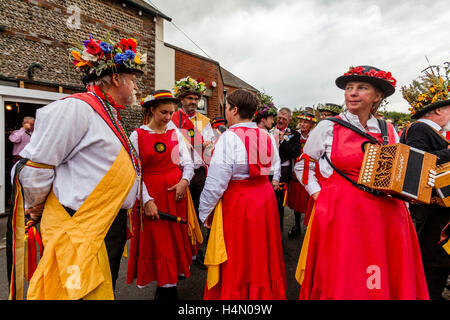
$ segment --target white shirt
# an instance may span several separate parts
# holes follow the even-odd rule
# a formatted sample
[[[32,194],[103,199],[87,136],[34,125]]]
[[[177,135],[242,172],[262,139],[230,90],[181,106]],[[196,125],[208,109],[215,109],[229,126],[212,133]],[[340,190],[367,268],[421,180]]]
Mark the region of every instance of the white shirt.
[[[216,145],[208,172],[204,188],[200,196],[199,215],[200,219],[204,222],[210,213],[213,211],[219,200],[223,195],[227,188],[230,180],[244,180],[250,177],[249,172],[248,157],[246,149],[244,144],[237,134],[230,130],[226,130],[220,137]],[[271,170],[274,174],[273,180],[279,181],[281,173],[280,160],[278,152],[274,152],[274,157],[272,163]],[[256,123],[252,122],[236,124],[229,129],[241,127],[250,128],[257,128]],[[275,140],[270,136],[272,142],[273,150],[277,151]]]
[[[103,178],[116,159],[122,147],[121,142],[100,115],[88,104],[78,99],[69,98],[54,102],[38,110],[35,123],[35,129],[30,142],[19,155],[34,162],[55,166],[54,170],[34,168],[26,166],[21,170],[19,178],[24,189],[25,208],[33,207],[44,202],[51,189],[62,205],[76,211],[80,208],[82,204]],[[136,199],[138,188],[137,178],[121,209],[129,209],[133,207]]]
[[[328,178],[333,174],[333,169],[324,158],[322,158],[325,152],[330,159],[333,141],[333,132],[334,122],[326,120],[322,120],[318,124],[311,132],[302,152],[308,155],[319,163],[320,172],[324,178]],[[309,175],[308,184],[304,186],[308,193],[312,195],[320,191],[321,188],[315,175],[315,163],[311,161],[309,168]],[[347,111],[340,114],[341,118],[365,132],[366,130],[360,122],[358,116]],[[381,133],[377,120],[372,114],[367,122],[368,131],[374,133]],[[295,165],[294,170],[297,176],[297,178],[301,183],[304,169],[304,161],[303,159]],[[399,140],[398,134],[394,131],[395,141],[398,142]]]
[[[201,121],[196,121],[197,113],[196,111],[195,115],[188,117],[191,122],[193,119],[194,126],[201,134],[203,138],[204,142],[211,141],[211,142],[216,140],[216,136],[212,127],[210,123],[208,123],[203,129]],[[197,169],[206,165],[204,161],[203,160],[203,156],[196,150],[194,153],[193,162],[194,160],[194,165],[195,169]],[[211,152],[211,148],[207,148],[209,149],[204,150],[205,156],[209,156]],[[184,113],[183,109],[179,110]],[[192,149],[191,145],[190,147],[189,145],[190,150]]]
[[[183,172],[182,179],[186,179],[189,183],[194,175],[194,165],[191,158],[190,153],[186,144],[183,136],[179,129],[175,125],[171,120],[166,127],[166,131],[175,129],[176,137],[178,141],[179,147],[179,158],[180,162],[179,164]],[[138,137],[137,131],[134,131],[130,136],[130,140],[135,148],[137,153],[139,154],[139,150]],[[150,200],[155,200],[148,193],[148,189],[143,182],[143,200],[144,204]],[[139,127],[151,134],[155,133],[152,129],[145,125]]]
[[[439,132],[442,130],[442,127],[433,121],[429,119],[421,119],[417,120],[417,122],[421,122],[426,124],[433,128],[434,129]]]

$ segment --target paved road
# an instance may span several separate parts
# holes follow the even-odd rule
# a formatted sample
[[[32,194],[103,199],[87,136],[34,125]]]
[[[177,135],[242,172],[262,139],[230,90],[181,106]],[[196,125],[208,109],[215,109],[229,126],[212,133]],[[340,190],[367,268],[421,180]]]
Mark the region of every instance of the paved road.
[[[298,300],[299,290],[299,286],[294,277],[295,272],[300,251],[302,238],[288,239],[287,234],[294,223],[294,217],[292,211],[286,207],[286,213],[283,237],[283,246],[285,261],[287,281],[288,285],[287,292],[287,298],[291,300]],[[126,285],[126,272],[127,260],[123,257],[115,292],[117,300],[153,300],[156,288],[156,284],[152,284],[143,289],[137,288],[135,284],[131,285]],[[179,297],[183,300],[202,300],[206,279],[206,270],[201,270],[194,264],[191,268],[191,277],[180,282],[178,288]],[[6,273],[6,255],[4,247],[6,231],[6,218],[0,218],[0,300],[4,300],[8,298],[8,283]]]

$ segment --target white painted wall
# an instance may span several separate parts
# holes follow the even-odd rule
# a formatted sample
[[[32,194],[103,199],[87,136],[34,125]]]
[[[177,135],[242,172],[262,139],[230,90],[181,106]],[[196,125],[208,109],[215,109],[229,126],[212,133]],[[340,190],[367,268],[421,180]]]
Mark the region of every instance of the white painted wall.
[[[155,55],[155,90],[162,90],[160,89],[172,90],[174,86],[175,78],[175,50],[164,45],[164,19],[159,16],[156,20],[156,32]]]

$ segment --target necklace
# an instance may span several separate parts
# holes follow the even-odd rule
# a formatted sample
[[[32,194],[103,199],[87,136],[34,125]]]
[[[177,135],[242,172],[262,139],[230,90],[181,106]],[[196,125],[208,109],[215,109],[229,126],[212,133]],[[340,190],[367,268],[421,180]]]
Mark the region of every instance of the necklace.
[[[131,158],[134,169],[139,179],[141,175],[141,165],[140,160],[134,147],[128,137],[128,134],[124,126],[117,122],[112,112],[110,104],[109,104],[107,96],[105,94],[106,100],[106,106],[103,101],[98,95],[93,92],[89,91],[92,95],[94,95],[101,104],[108,115],[109,118],[118,132],[122,138],[126,143],[127,151]]]

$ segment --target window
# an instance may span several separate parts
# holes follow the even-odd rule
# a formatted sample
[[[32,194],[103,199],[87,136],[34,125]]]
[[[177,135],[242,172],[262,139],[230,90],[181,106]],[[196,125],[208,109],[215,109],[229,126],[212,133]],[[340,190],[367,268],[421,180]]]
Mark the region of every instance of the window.
[[[198,104],[198,106],[197,111],[204,115],[207,115],[208,97],[204,96],[203,95]]]

